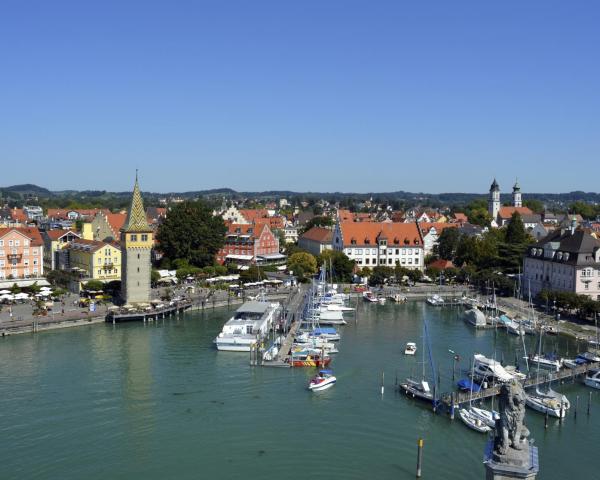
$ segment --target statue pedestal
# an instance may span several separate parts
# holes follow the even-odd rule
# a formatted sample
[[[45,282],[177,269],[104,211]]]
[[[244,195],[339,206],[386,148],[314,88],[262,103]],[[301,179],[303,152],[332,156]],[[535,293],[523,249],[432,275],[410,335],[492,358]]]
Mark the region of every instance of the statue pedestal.
[[[486,472],[486,480],[508,480],[519,479],[534,480],[539,470],[538,459],[538,448],[527,444],[525,449],[519,451],[511,449],[509,453],[501,458],[494,454],[493,449],[493,439],[487,443],[484,461]]]

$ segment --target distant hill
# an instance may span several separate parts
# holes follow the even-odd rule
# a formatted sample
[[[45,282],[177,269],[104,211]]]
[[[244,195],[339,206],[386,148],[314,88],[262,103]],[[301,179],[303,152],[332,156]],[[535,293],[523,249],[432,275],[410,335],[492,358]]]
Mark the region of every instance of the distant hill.
[[[23,184],[19,185],[15,185],[1,188],[2,191],[8,193],[14,193],[22,195],[52,196],[52,192],[46,188],[42,187],[32,184]]]

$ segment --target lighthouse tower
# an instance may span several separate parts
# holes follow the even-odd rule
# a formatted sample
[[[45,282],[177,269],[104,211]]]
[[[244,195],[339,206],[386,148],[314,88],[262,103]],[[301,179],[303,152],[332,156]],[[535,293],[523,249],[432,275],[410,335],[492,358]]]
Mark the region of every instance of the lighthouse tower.
[[[488,211],[493,221],[497,220],[501,204],[500,201],[500,189],[498,184],[495,178],[490,188],[489,194],[488,207]]]
[[[150,299],[151,253],[153,242],[152,230],[148,225],[139,186],[136,171],[136,176],[131,203],[126,221],[121,230],[122,265],[121,288],[121,294],[123,301],[127,304],[148,303]]]

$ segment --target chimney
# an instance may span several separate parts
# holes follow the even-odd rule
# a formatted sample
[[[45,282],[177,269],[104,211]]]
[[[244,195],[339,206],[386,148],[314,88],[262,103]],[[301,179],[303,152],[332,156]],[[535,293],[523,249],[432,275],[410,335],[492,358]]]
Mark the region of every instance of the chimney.
[[[572,236],[575,232],[577,225],[577,221],[575,216],[573,216],[571,221],[571,225],[570,230]]]

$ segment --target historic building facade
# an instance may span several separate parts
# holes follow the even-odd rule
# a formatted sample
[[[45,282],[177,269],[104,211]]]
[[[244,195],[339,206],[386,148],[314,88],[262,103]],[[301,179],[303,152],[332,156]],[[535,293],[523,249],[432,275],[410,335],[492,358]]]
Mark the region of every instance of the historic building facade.
[[[151,274],[151,252],[153,245],[153,230],[148,224],[136,173],[136,178],[130,207],[128,211],[127,218],[120,232],[122,255],[121,295],[123,301],[127,304],[146,303],[150,302],[151,292],[150,280]]]
[[[44,273],[43,264],[43,241],[38,229],[30,227],[22,227],[18,228],[0,228],[0,280],[37,277],[42,277]]]

